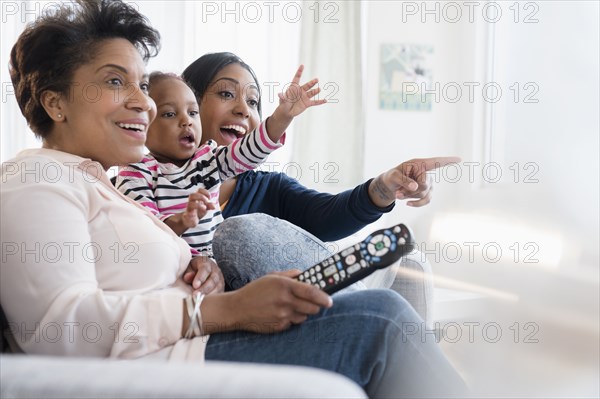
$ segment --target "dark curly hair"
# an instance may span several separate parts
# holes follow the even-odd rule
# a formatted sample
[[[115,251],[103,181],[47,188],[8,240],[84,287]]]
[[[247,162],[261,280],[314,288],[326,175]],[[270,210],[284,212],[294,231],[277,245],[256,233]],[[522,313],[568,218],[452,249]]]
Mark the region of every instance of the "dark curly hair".
[[[151,27],[147,19],[131,6],[119,0],[79,0],[75,3],[64,4],[58,8],[53,7],[26,28],[19,37],[10,54],[10,74],[19,106],[30,127],[38,137],[46,138],[54,124],[41,104],[41,96],[44,91],[51,90],[67,96],[75,70],[93,59],[101,45],[106,39],[123,38],[132,43],[139,51],[145,62],[160,50],[160,36],[157,30]]]
[[[198,102],[201,107],[201,100],[217,73],[225,67],[231,64],[238,64],[249,72],[253,78],[259,91],[258,110],[259,115],[262,120],[262,97],[259,82],[252,68],[236,55],[229,52],[219,52],[206,54],[198,58],[183,71],[182,77],[193,90],[197,98]]]

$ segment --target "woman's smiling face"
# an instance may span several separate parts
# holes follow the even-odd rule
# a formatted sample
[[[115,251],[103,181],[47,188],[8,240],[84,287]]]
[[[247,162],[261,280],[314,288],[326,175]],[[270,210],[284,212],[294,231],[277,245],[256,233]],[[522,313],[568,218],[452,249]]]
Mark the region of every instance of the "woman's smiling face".
[[[200,101],[200,117],[202,125],[203,142],[210,139],[214,140],[220,145],[226,145],[241,137],[257,128],[260,122],[260,116],[258,110],[259,98],[259,92],[256,82],[248,70],[237,64],[229,64],[217,73]]]
[[[62,150],[100,162],[106,168],[112,166],[138,162],[142,159],[148,126],[156,116],[156,108],[154,102],[148,95],[148,82],[144,63],[137,49],[126,39],[108,39],[98,45],[98,49],[93,59],[75,70],[69,95],[61,97],[60,102],[64,120],[55,124],[52,135],[57,134],[62,146]]]

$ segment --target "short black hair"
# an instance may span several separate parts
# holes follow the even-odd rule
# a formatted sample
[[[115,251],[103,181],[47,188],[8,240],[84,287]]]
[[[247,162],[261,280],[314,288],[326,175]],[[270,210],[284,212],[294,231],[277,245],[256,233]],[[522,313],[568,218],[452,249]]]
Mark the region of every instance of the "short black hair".
[[[75,70],[93,59],[102,43],[108,39],[121,38],[126,39],[138,49],[144,61],[157,54],[160,48],[160,36],[157,30],[151,27],[148,20],[134,8],[120,0],[79,0],[75,3],[64,4],[57,8],[53,7],[26,28],[13,47],[10,56],[10,74],[19,106],[30,127],[38,137],[46,138],[54,123],[41,104],[41,97],[44,91],[50,90],[67,95]]]
[[[183,71],[182,76],[195,93],[198,102],[201,107],[201,100],[217,73],[225,67],[232,64],[238,64],[249,72],[255,81],[259,94],[258,106],[257,107],[259,115],[262,120],[262,98],[260,86],[256,75],[250,66],[244,62],[241,58],[234,54],[229,52],[220,52],[218,53],[209,53],[200,57],[191,64]]]

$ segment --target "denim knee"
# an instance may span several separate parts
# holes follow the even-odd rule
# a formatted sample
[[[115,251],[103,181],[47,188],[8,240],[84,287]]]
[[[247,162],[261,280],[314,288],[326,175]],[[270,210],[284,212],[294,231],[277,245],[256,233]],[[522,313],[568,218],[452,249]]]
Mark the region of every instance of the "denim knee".
[[[325,245],[311,234],[297,227],[286,221],[264,214],[252,214],[228,218],[218,227],[213,238],[213,250],[215,258],[224,276],[226,285],[232,289],[237,289],[251,281],[271,272],[295,269],[303,270],[315,264],[330,255]]]
[[[410,304],[403,297],[393,290],[385,289],[371,289],[349,293],[345,293],[341,292],[333,296],[334,304],[339,314],[347,312],[357,316],[364,315],[383,319],[395,324],[400,328],[404,322],[421,322],[422,320]]]

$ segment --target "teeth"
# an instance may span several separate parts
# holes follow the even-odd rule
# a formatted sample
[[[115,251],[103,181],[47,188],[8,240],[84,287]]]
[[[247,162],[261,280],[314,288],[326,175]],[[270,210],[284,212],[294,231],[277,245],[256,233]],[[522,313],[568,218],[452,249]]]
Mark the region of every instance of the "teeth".
[[[133,124],[121,123],[117,123],[118,126],[127,129],[134,129],[142,131],[145,129],[145,125],[141,124]]]
[[[247,133],[246,132],[246,129],[238,125],[225,125],[227,126],[222,126],[221,129],[230,129],[235,130],[240,133],[243,134]]]

